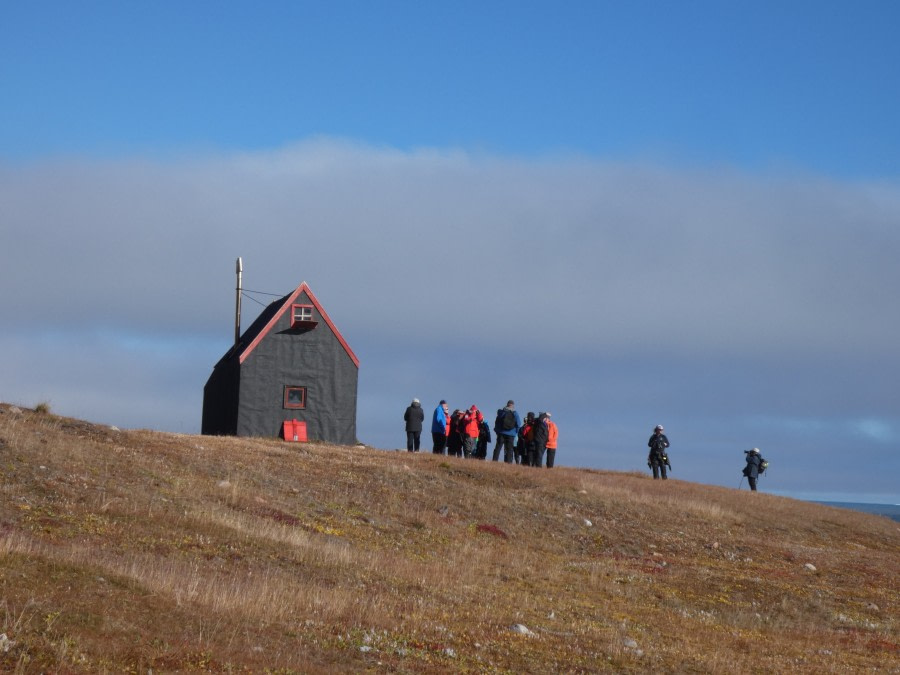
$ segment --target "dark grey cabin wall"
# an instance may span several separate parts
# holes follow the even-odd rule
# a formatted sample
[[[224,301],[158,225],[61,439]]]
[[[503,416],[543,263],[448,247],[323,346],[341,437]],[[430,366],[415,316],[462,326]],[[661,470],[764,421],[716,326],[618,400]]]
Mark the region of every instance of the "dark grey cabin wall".
[[[201,433],[205,435],[235,435],[237,431],[237,423],[240,381],[239,368],[236,358],[222,360],[217,364],[204,387],[204,393],[201,428]]]
[[[248,355],[240,369],[240,384],[236,434],[240,436],[257,436],[272,437],[280,435],[283,421],[294,419],[306,422],[308,439],[344,444],[356,443],[356,412],[358,368],[328,325],[314,308],[314,318],[319,323],[314,329],[303,332],[292,331],[290,311],[286,312]],[[300,410],[283,408],[284,385],[307,387],[307,408]],[[303,292],[295,301],[299,304],[313,304]]]

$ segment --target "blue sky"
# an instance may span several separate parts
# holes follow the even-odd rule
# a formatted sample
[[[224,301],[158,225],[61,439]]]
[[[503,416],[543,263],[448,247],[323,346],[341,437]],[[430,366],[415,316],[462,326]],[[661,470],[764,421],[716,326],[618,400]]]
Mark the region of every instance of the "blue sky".
[[[893,291],[900,286],[900,79],[899,5],[892,2],[688,2],[19,3],[4,8],[0,31],[0,248],[4,251],[0,399],[30,405],[48,399],[55,411],[120,426],[199,431],[202,385],[231,338],[234,258],[244,257],[246,287],[283,295],[306,279],[360,357],[359,439],[384,449],[402,446],[402,412],[411,397],[494,409],[513,396],[523,409],[551,410],[561,427],[561,463],[624,470],[643,469],[646,438],[659,421],[670,431],[676,477],[730,486],[740,479],[741,450],[759,445],[774,467],[765,489],[798,496],[898,502],[900,317]],[[245,327],[258,306],[245,301]]]

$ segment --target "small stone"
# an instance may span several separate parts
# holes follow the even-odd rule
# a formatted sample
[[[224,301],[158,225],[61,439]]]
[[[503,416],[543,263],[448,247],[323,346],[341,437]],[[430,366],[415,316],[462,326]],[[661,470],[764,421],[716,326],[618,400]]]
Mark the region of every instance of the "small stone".
[[[719,548],[719,544],[718,542],[714,542],[712,545],[712,547],[715,551],[716,550]]]
[[[638,648],[638,644],[634,639],[630,638],[626,638],[623,643],[626,648],[631,649],[636,649]]]
[[[220,480],[217,485],[218,487],[223,489],[227,488],[231,486],[231,483],[227,480]]]
[[[878,605],[874,603],[869,603],[865,606],[868,610],[876,612],[880,611],[880,609]]]
[[[10,640],[6,634],[2,633],[0,636],[0,651],[6,653],[16,644],[15,641]]]
[[[816,572],[818,570],[817,569],[814,565],[810,563],[806,563],[804,566],[808,571],[812,572]]]
[[[592,527],[593,524],[592,523],[589,519],[584,519],[584,525],[587,527]]]
[[[514,632],[524,635],[528,636],[532,636],[536,635],[532,631],[522,624],[514,624],[509,628]]]

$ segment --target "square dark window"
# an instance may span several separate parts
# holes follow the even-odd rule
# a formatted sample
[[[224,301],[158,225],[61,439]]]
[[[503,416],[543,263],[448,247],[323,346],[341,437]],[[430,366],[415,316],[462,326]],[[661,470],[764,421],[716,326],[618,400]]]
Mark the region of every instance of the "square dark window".
[[[284,386],[284,402],[283,407],[286,409],[306,409],[306,396],[307,392],[306,387],[294,386]]]

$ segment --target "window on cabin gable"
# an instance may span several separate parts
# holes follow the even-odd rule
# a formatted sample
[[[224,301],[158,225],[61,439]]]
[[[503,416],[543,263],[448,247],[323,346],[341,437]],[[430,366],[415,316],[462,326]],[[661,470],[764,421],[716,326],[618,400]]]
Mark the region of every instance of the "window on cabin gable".
[[[284,402],[283,407],[286,409],[306,409],[306,400],[307,388],[305,387],[285,385],[284,390]]]
[[[297,304],[291,306],[291,329],[308,330],[315,328],[319,322],[314,318],[313,305],[303,305]]]
[[[292,305],[292,323],[300,323],[311,322],[313,319],[313,305]]]

